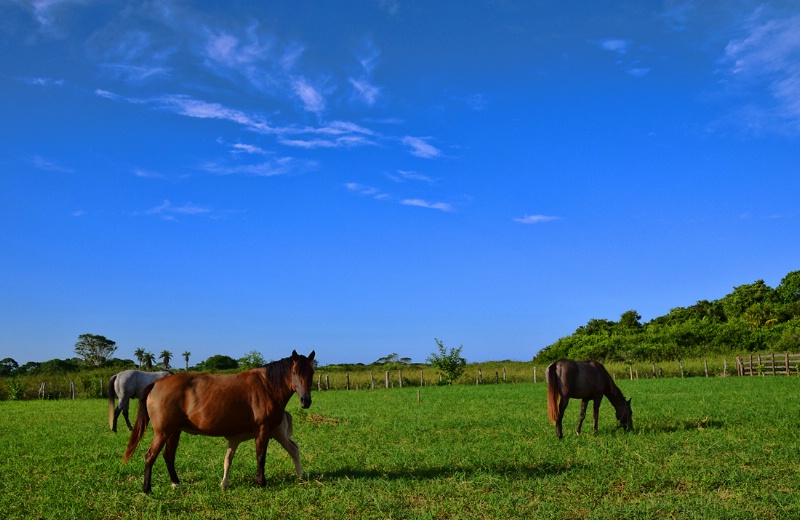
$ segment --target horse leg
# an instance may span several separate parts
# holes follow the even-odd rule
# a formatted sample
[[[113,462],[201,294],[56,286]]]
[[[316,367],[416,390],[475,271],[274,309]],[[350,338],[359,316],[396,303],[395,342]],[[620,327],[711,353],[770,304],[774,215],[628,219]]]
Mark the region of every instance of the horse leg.
[[[598,424],[599,410],[602,400],[602,396],[594,400],[593,406],[594,432],[596,433],[598,430]]]
[[[233,458],[240,442],[240,441],[232,439],[228,439],[228,445],[224,459],[224,470],[223,479],[221,483],[222,489],[227,489],[229,482],[229,473]]]
[[[117,424],[119,415],[124,411],[124,417],[127,423],[130,431],[132,429],[131,425],[128,419],[128,407],[129,399],[127,396],[123,396],[119,401],[118,405],[115,409],[113,418],[112,431],[117,432]]]
[[[132,426],[129,419],[129,406],[130,400],[127,396],[124,399],[124,406],[121,407],[122,413],[125,420],[128,428],[129,428],[129,431],[132,431]]]
[[[291,432],[290,419],[284,418],[284,420],[273,433],[273,436],[281,445],[291,457],[294,461],[297,477],[301,479],[303,474],[300,461],[299,448],[297,444],[290,438]]]
[[[180,482],[175,469],[175,460],[181,433],[181,431],[179,430],[167,437],[163,455],[170,477],[173,488],[180,487]]]
[[[255,440],[256,452],[257,469],[256,482],[258,486],[263,487],[266,485],[266,481],[264,473],[267,449],[269,441],[269,432],[266,427],[262,427]]]
[[[151,476],[153,464],[154,464],[166,441],[166,436],[160,433],[155,433],[150,447],[145,455],[145,460],[144,477],[142,489],[144,493],[151,493]]]
[[[583,399],[581,402],[581,406],[579,419],[576,431],[577,434],[581,434],[582,424],[585,418],[587,405],[588,403],[588,399]]]
[[[561,439],[563,436],[562,429],[562,425],[563,417],[569,401],[569,399],[563,396],[562,396],[559,402],[558,416],[556,423],[556,428],[557,438]]]

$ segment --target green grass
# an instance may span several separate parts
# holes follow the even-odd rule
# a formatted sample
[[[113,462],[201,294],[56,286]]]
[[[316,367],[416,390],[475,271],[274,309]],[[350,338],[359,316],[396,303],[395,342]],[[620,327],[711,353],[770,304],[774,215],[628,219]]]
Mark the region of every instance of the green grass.
[[[183,435],[176,465],[184,486],[172,490],[162,458],[154,466],[152,496],[141,494],[143,455],[151,437],[149,432],[129,464],[120,463],[129,434],[109,432],[104,400],[0,402],[0,518],[617,518],[800,518],[800,452],[798,404],[800,377],[619,380],[620,387],[633,402],[635,432],[626,434],[616,429],[611,405],[606,401],[601,408],[599,434],[593,434],[589,423],[580,437],[574,434],[579,404],[574,400],[566,412],[564,440],[558,441],[546,415],[545,386],[541,383],[315,392],[311,410],[299,410],[295,397],[290,404],[306,479],[297,481],[290,458],[275,442],[270,445],[267,461],[267,488],[255,487],[254,443],[243,443],[233,464],[230,489],[220,490],[225,440]]]

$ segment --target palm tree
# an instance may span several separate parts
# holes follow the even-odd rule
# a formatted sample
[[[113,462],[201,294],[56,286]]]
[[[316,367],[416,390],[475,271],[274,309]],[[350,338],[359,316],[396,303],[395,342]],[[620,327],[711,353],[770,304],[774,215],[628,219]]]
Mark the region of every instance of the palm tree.
[[[142,360],[145,365],[148,369],[152,369],[153,365],[154,362],[156,358],[153,354],[149,352],[145,352],[143,355]]]
[[[145,354],[145,350],[142,348],[137,348],[134,352],[134,356],[135,356],[139,363],[139,368],[143,367],[142,366],[143,358]]]
[[[163,350],[158,358],[162,360],[164,368],[167,369],[169,368],[169,362],[173,356],[171,352],[167,350]]]
[[[184,351],[182,354],[183,358],[184,357],[186,364],[186,369],[188,372],[189,366],[189,358],[191,354],[192,353],[188,351]]]

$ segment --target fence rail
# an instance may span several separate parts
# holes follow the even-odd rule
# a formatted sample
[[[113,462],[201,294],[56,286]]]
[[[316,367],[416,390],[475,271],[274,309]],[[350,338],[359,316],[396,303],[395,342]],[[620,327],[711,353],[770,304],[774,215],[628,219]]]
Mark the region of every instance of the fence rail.
[[[785,375],[800,374],[800,354],[782,353],[772,353],[763,355],[759,354],[736,358],[738,371],[739,376],[768,375]]]

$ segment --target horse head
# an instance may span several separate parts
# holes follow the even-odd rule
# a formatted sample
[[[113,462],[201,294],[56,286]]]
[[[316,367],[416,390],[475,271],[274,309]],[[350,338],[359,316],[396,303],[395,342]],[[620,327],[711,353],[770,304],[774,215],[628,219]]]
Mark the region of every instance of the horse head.
[[[632,414],[631,403],[632,399],[627,399],[629,400],[624,401],[624,405],[620,407],[616,410],[616,414],[619,425],[626,431],[633,429]]]
[[[298,355],[294,349],[291,356],[292,364],[292,383],[294,390],[298,395],[301,408],[309,408],[312,402],[311,395],[311,390],[313,383],[314,366],[313,363],[315,352],[312,350],[308,357],[302,355]]]

